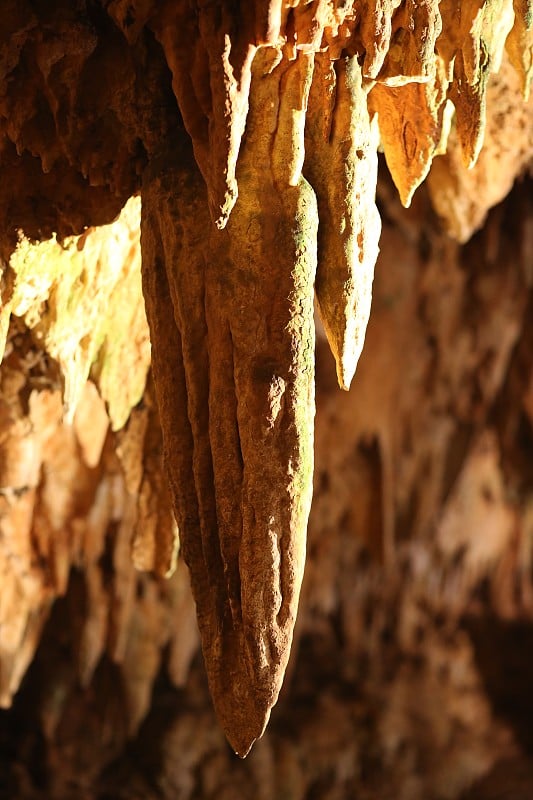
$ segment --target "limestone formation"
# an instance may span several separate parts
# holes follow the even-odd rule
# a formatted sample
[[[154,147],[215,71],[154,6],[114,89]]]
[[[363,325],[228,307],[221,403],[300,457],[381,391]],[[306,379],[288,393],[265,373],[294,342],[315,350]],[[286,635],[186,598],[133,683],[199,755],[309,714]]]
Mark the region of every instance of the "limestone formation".
[[[244,756],[265,728],[288,662],[303,573],[312,483],[314,398],[313,288],[342,389],[350,386],[365,341],[381,225],[376,204],[377,152],[380,146],[405,207],[429,173],[433,204],[454,235],[464,242],[532,159],[533,111],[528,101],[533,59],[533,11],[528,0],[402,0],[265,0],[247,1],[127,0],[38,3],[2,0],[0,39],[0,294],[0,345],[7,342],[0,472],[8,529],[19,514],[26,532],[7,549],[27,545],[45,444],[60,422],[59,387],[68,420],[80,420],[88,377],[97,384],[113,431],[128,426],[115,442],[129,500],[123,508],[121,548],[131,547],[135,565],[165,575],[175,569],[178,533],[160,476],[158,415],[149,402],[128,415],[142,396],[148,367],[148,345],[139,289],[138,200],[130,200],[113,228],[102,234],[87,227],[112,221],[131,195],[141,194],[142,285],[151,338],[154,388],[161,427],[165,469],[183,557],[189,567],[209,684],[220,721],[235,751]],[[5,701],[10,699],[33,652],[45,614],[39,579],[34,601],[16,584],[26,603],[8,640]],[[498,111],[512,91],[513,109],[504,115],[521,129],[504,175],[493,175],[496,159],[505,151]],[[81,672],[86,683],[104,647],[103,619],[96,612],[83,646],[90,653]],[[68,446],[83,449],[87,466],[96,465],[108,429],[105,413],[97,438],[71,433]],[[31,364],[19,364],[23,383],[8,371],[22,319]],[[39,393],[32,372],[45,357],[54,361],[57,377]],[[125,567],[116,583],[126,599],[117,613],[128,615],[135,581]],[[50,597],[64,591],[71,555],[61,561]],[[38,609],[26,651],[21,629],[34,604]],[[384,469],[391,473],[392,442],[380,438]],[[385,552],[394,555],[392,528],[385,518]],[[101,596],[100,577],[93,577],[89,592]],[[147,701],[145,690],[134,717],[137,725]],[[494,157],[483,163],[483,140]],[[112,652],[124,654],[119,634]],[[53,551],[54,533],[43,537]],[[460,208],[469,196],[468,216]]]

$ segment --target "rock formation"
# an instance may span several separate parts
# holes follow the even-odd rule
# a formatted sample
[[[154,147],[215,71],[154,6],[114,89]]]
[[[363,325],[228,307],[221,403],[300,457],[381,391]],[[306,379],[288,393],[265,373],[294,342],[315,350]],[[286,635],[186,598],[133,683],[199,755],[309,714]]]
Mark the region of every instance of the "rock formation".
[[[380,201],[386,225],[401,215],[385,179],[376,203],[379,147],[405,207],[427,175],[431,202],[454,238],[465,243],[533,159],[533,109],[528,98],[533,69],[533,9],[525,0],[472,2],[193,2],[2,2],[0,113],[0,242],[1,272],[0,345],[5,352],[1,373],[0,466],[3,590],[0,605],[0,683],[2,703],[9,706],[36,649],[54,598],[65,593],[71,568],[83,569],[87,609],[77,637],[77,674],[82,686],[90,686],[104,652],[122,666],[132,734],[150,706],[149,694],[167,645],[174,682],[183,686],[197,644],[188,614],[172,619],[178,605],[188,609],[181,566],[168,585],[135,575],[133,566],[165,576],[175,571],[178,546],[189,569],[209,685],[219,720],[234,750],[243,756],[263,733],[287,668],[303,574],[312,483],[315,376],[314,294],[341,388],[349,389],[363,350],[381,229]],[[487,278],[473,265],[467,286],[458,247],[440,233],[423,269],[393,270],[389,291],[399,310],[386,316],[376,367],[362,365],[354,378],[361,406],[347,442],[359,442],[346,491],[361,490],[352,525],[386,569],[388,588],[379,601],[390,608],[404,567],[412,572],[416,601],[434,608],[414,553],[399,554],[401,538],[427,538],[422,558],[451,564],[465,546],[461,526],[492,528],[473,498],[487,492],[497,518],[484,555],[492,565],[521,527],[527,503],[514,512],[505,499],[499,461],[503,452],[487,422],[515,358],[531,366],[525,343],[531,248],[527,209],[520,208],[516,245],[491,222]],[[461,572],[461,613],[484,572],[469,544],[472,563]],[[417,208],[404,224],[409,245],[422,248],[428,218]],[[517,402],[531,425],[530,388],[517,367]],[[362,619],[342,622],[347,644],[364,633]],[[140,265],[150,335],[152,375],[145,389],[150,357],[140,286]],[[463,320],[460,305],[479,301],[479,320]],[[58,709],[45,712],[45,729],[54,734]],[[105,553],[113,564],[112,587],[105,587]],[[420,353],[410,362],[402,347]]]

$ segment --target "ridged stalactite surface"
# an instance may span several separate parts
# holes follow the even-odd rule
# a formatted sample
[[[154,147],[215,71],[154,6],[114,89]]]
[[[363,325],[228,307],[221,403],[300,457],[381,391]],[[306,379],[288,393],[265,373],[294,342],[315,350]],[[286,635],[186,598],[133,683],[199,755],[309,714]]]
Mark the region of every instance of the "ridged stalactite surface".
[[[280,688],[289,653],[305,557],[305,537],[312,487],[314,396],[314,338],[313,291],[316,263],[317,208],[314,193],[295,164],[291,186],[281,167],[293,157],[294,141],[303,134],[298,125],[291,126],[291,115],[299,110],[309,86],[309,66],[304,58],[270,74],[259,68],[252,78],[256,87],[249,115],[247,139],[239,163],[239,181],[243,189],[226,228],[220,232],[210,225],[202,180],[189,160],[174,164],[169,154],[149,168],[143,187],[143,283],[154,351],[153,365],[165,442],[165,460],[175,499],[182,551],[190,568],[210,686],[219,718],[236,752],[245,756],[254,740],[261,735]],[[279,85],[284,76],[292,90],[280,97]]]

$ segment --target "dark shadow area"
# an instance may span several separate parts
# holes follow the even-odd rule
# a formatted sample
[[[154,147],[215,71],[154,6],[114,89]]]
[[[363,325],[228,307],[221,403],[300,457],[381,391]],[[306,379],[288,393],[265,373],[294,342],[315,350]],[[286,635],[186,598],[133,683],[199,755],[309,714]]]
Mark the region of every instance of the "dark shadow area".
[[[533,761],[525,759],[514,759],[499,762],[490,772],[487,776],[473,786],[464,796],[463,800],[531,800],[533,796]]]
[[[476,662],[495,712],[511,726],[520,744],[527,753],[533,754],[533,693],[531,687],[531,677],[533,670],[533,623],[522,621],[507,621],[491,616],[480,618],[470,618],[466,620],[465,626],[471,636],[475,651]],[[532,791],[528,797],[533,797],[533,782]]]

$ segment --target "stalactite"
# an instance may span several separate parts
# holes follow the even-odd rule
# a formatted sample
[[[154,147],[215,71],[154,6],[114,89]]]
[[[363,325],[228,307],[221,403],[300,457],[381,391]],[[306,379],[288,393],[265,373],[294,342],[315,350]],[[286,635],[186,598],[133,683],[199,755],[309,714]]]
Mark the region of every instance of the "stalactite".
[[[142,239],[144,286],[154,351],[154,375],[165,441],[165,460],[170,474],[184,557],[190,567],[211,690],[220,719],[236,751],[243,756],[263,730],[277,696],[288,657],[303,570],[306,528],[311,496],[314,370],[313,286],[315,270],[317,217],[315,195],[301,174],[302,130],[298,120],[310,81],[304,76],[313,62],[303,56],[268,73],[269,52],[254,64],[254,98],[239,169],[240,194],[226,230],[204,237],[209,221],[202,182],[188,161],[174,166],[166,153],[161,174],[150,171],[144,182]],[[280,83],[290,87],[281,95]]]
[[[306,128],[306,173],[317,194],[319,215],[318,266],[316,285],[317,298],[321,315],[331,348],[336,360],[340,387],[348,389],[362,350],[371,304],[373,272],[377,255],[381,223],[375,203],[377,172],[377,145],[379,137],[376,118],[370,119],[366,101],[367,89],[356,57],[343,58],[333,63],[327,53],[315,55],[315,67]]]

